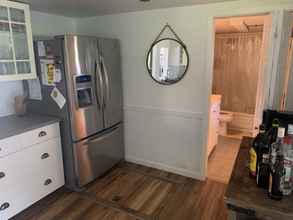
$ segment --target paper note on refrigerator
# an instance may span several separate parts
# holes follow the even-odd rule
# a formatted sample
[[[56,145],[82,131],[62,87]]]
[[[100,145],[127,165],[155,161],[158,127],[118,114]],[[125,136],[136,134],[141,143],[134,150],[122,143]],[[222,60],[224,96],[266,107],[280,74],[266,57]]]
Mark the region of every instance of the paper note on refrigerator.
[[[43,41],[38,41],[37,46],[38,50],[38,54],[40,57],[45,56],[46,56],[46,51],[45,46]]]
[[[61,69],[55,68],[54,71],[54,82],[56,83],[60,83],[62,80],[62,76]]]
[[[59,90],[55,87],[52,91],[50,96],[52,97],[52,98],[56,103],[59,107],[61,109],[63,108],[66,103],[66,99],[65,98]]]
[[[29,93],[29,98],[35,100],[42,100],[42,98],[41,87],[39,78],[37,77],[36,79],[28,80],[27,83],[28,81]]]
[[[55,86],[55,69],[54,60],[47,59],[44,59],[40,60],[40,61],[42,76],[42,84],[44,85],[51,86]]]

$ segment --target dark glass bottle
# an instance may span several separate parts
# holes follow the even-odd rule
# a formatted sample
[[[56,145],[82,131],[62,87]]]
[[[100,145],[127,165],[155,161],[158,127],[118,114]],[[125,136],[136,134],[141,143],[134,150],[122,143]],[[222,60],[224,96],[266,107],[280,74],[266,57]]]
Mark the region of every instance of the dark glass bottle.
[[[268,132],[269,140],[269,144],[271,144],[275,142],[276,142],[278,134],[278,129],[280,125],[280,123],[278,119],[274,119],[272,122],[272,125],[269,131]]]
[[[259,156],[259,152],[260,146],[264,138],[265,133],[265,129],[263,125],[261,125],[260,128],[259,133],[256,137],[253,142],[250,151],[249,149],[250,158],[249,171],[250,177],[255,178],[257,177],[258,168]]]
[[[269,183],[270,164],[269,163],[270,154],[269,139],[268,135],[265,132],[265,128],[262,124],[260,127],[260,132],[256,138],[254,142],[255,145],[257,145],[257,159],[258,157],[257,163],[257,167],[256,172],[257,170],[257,176],[256,181],[258,186],[265,189],[268,189]]]
[[[283,141],[285,133],[285,128],[283,128],[279,127],[278,129],[276,141],[275,142],[271,144],[270,151],[270,169],[268,193],[270,198],[276,200],[281,200],[283,196],[282,189],[281,190],[284,173],[284,166],[283,145]]]
[[[289,124],[288,126],[287,135],[284,139],[283,144],[284,164],[284,176],[282,184],[282,189],[283,195],[289,195],[292,193],[293,187],[293,181],[292,177],[293,173],[293,125]]]
[[[283,161],[283,157],[282,155],[278,155],[274,164],[270,168],[269,186],[268,193],[269,197],[274,200],[281,200],[283,196],[283,194],[281,188],[281,183],[284,173]]]

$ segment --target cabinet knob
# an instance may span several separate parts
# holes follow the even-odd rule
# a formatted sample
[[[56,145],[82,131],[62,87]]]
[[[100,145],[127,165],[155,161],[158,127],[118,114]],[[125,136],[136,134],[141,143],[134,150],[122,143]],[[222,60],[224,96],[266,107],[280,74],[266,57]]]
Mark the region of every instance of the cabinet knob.
[[[47,179],[44,183],[45,187],[46,186],[52,183],[52,181],[49,177],[49,179]]]
[[[45,159],[49,157],[50,155],[47,153],[45,153],[41,155],[41,159]]]
[[[48,134],[44,131],[41,131],[38,136],[41,137],[46,136]]]
[[[0,172],[0,179],[4,178],[5,177],[5,173],[4,172]]]
[[[10,204],[7,202],[3,203],[0,207],[0,211],[2,211],[8,208],[9,208]]]

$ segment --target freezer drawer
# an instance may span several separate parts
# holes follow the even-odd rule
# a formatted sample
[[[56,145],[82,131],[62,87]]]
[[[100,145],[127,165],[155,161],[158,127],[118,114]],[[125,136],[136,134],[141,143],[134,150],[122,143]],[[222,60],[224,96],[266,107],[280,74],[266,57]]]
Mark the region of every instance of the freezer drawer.
[[[92,137],[84,141],[79,142],[74,145],[75,155],[76,160],[75,162],[77,174],[78,184],[81,187],[92,181],[102,174],[107,171],[121,160],[124,158],[124,150],[123,129],[123,125],[121,124],[98,136]]]

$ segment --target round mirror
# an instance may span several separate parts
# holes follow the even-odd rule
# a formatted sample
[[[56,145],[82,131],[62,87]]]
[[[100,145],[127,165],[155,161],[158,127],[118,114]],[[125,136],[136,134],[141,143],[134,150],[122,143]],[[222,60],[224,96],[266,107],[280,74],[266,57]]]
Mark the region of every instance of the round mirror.
[[[179,41],[175,39],[169,38],[164,38],[154,43],[150,49],[148,53],[146,62],[148,71],[152,78],[157,82],[161,84],[168,85],[174,84],[182,79],[187,71],[189,64],[189,57],[188,52],[184,44]]]

